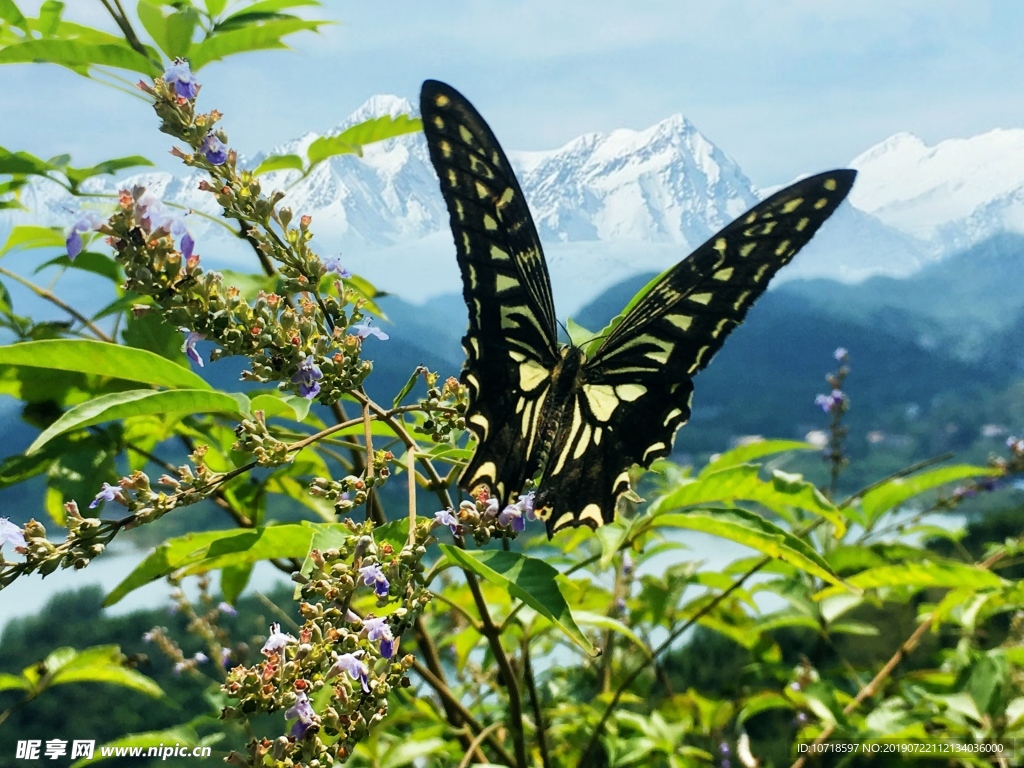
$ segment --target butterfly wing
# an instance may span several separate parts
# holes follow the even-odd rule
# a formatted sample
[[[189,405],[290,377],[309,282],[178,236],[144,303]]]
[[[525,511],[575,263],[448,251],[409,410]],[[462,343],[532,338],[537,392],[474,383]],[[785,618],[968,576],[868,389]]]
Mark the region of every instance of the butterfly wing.
[[[853,170],[838,170],[807,178],[777,193],[735,220],[667,273],[628,310],[585,367],[577,407],[587,428],[569,434],[565,445],[556,446],[556,455],[565,458],[543,479],[537,502],[551,534],[560,528],[585,524],[594,527],[613,521],[617,499],[629,489],[628,470],[633,463],[647,468],[656,459],[670,454],[676,430],[689,419],[693,374],[705,367],[731,330],[736,327],[779,269],[789,263],[849,193],[856,174]]]
[[[536,228],[515,175],[493,132],[472,105],[457,90],[437,81],[425,81],[421,91],[421,114],[430,154],[450,216],[470,323],[462,344],[468,356],[461,377],[471,392],[466,424],[479,441],[475,454],[458,482],[467,491],[484,484],[505,504],[512,492],[519,492],[536,469],[534,435],[558,356],[555,317],[548,273]]]

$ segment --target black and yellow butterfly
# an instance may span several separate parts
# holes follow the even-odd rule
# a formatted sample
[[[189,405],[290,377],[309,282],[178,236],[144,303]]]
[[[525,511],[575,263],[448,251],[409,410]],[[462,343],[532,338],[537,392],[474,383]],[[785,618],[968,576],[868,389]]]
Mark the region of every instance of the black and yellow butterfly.
[[[467,423],[479,443],[458,484],[468,492],[485,485],[503,508],[530,480],[541,478],[534,506],[550,534],[564,526],[598,526],[613,521],[617,501],[629,488],[628,470],[634,463],[645,467],[670,453],[676,431],[689,418],[694,374],[704,368],[773,277],[805,245],[850,191],[856,171],[837,170],[807,178],[777,193],[738,218],[660,278],[622,317],[589,358],[580,347],[559,344],[549,277],[538,234],[514,171],[485,120],[459,92],[438,81],[425,81],[421,93],[421,114],[430,154],[449,211],[470,322],[463,344],[468,358],[461,376],[471,395]]]

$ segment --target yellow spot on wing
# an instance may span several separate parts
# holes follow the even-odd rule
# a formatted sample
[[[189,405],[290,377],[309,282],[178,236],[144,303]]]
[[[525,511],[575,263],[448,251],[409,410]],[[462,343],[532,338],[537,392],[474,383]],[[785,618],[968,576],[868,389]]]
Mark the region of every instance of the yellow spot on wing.
[[[486,438],[490,427],[489,422],[482,414],[474,414],[469,417],[469,422],[480,427],[483,438]]]
[[[682,410],[678,408],[674,408],[667,414],[663,422],[663,426],[668,426],[674,419],[678,417],[682,414]]]
[[[688,330],[692,323],[692,317],[685,315],[666,315],[665,318],[668,322],[684,331]]]
[[[592,503],[585,506],[578,516],[581,521],[592,521],[595,526],[599,527],[603,525],[604,523],[600,508],[596,503]]]
[[[492,462],[486,462],[480,466],[471,482],[474,483],[479,483],[480,481],[485,479],[493,481],[497,473],[496,470],[496,465]]]
[[[471,131],[463,125],[459,125],[459,132],[460,136],[465,143],[471,145],[474,143],[474,137]]]
[[[791,213],[800,207],[804,202],[803,198],[794,198],[783,205],[782,210],[783,213],[787,214]]]
[[[443,130],[445,126],[444,120],[439,116],[435,116],[433,119],[433,122],[436,128],[440,130]]]
[[[778,256],[783,256],[790,248],[792,242],[788,239],[782,241],[776,249],[774,253]]]
[[[714,279],[721,281],[727,281],[731,279],[734,272],[734,270],[731,266],[720,270],[714,273]]]
[[[518,281],[514,278],[500,273],[497,273],[495,278],[496,282],[496,289],[499,294],[507,290],[517,288],[519,285]]]
[[[707,305],[710,301],[712,297],[712,293],[702,293],[698,294],[689,295],[688,299],[693,302],[698,304]]]
[[[605,385],[584,385],[583,390],[588,402],[591,411],[596,419],[602,422],[608,422],[619,403],[611,386]]]
[[[552,531],[556,531],[563,527],[571,524],[574,518],[571,512],[566,512],[561,514],[557,521],[553,524]]]
[[[573,452],[573,459],[577,460],[583,456],[589,446],[590,442],[591,430],[588,424],[583,424],[575,450]]]
[[[450,99],[446,95],[442,94],[438,94],[435,98],[435,102],[436,106],[441,107],[446,107],[450,104]]]
[[[835,191],[837,187],[837,182],[835,178],[830,178],[825,181],[823,185],[826,190],[831,191]]]
[[[647,392],[647,388],[642,385],[633,383],[635,384],[626,384],[615,386],[615,394],[622,400],[629,402],[633,402]]]
[[[501,261],[504,260],[509,260],[510,258],[509,254],[498,246],[496,245],[492,245],[490,250],[490,254],[493,259]]]
[[[749,242],[740,247],[739,253],[741,257],[747,257],[757,246],[757,242]]]
[[[814,204],[815,209],[819,210],[827,206],[829,202],[827,198],[819,198]]]
[[[483,219],[483,223],[486,230],[493,231],[498,229],[498,223],[493,217],[488,214],[484,214]]]
[[[798,232],[802,232],[810,223],[810,219],[805,217],[800,219],[796,225],[795,228]]]
[[[524,391],[529,392],[535,389],[542,383],[548,380],[550,373],[545,367],[536,361],[531,360],[521,364],[519,367],[520,386]]]

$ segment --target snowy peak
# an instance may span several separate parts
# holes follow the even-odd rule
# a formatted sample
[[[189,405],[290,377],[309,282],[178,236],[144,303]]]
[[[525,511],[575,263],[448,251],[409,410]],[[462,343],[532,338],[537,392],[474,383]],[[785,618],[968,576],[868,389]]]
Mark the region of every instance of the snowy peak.
[[[417,114],[418,110],[414,109],[412,103],[406,98],[391,94],[378,94],[371,97],[352,113],[341,123],[341,127],[346,127],[387,115],[393,117],[404,114]]]
[[[1024,231],[1024,210],[1021,199],[1024,194],[1024,129],[998,130],[965,139],[948,139],[931,147],[918,137],[907,133],[896,134],[858,156],[850,164],[861,172],[850,198],[852,204],[905,233],[929,242],[938,249],[947,251],[968,246],[1007,227],[1014,231]]]
[[[565,242],[595,240],[629,240],[676,243],[694,247],[757,201],[751,182],[733,160],[698,131],[686,118],[677,114],[642,131],[619,129],[606,134],[588,133],[551,152],[510,153],[510,157],[519,174],[543,239]]]

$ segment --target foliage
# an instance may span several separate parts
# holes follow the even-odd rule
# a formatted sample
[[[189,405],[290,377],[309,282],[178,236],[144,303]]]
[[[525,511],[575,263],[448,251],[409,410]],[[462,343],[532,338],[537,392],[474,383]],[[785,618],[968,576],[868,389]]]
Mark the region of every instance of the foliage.
[[[141,1],[135,21],[108,5],[120,35],[66,22],[59,2],[44,2],[36,19],[24,16],[13,0],[0,0],[0,62],[47,61],[100,80],[119,68],[145,76],[139,86],[184,165],[205,175],[199,187],[221,204],[224,223],[249,242],[261,274],[238,277],[205,269],[186,220],[145,188],[125,189],[102,215],[86,208],[65,234],[34,226],[16,227],[0,253],[37,251],[51,268],[89,270],[111,284],[108,307],[90,318],[24,275],[0,267],[0,277],[18,282],[67,313],[65,324],[15,314],[6,288],[0,292],[0,324],[17,342],[0,349],[0,391],[19,398],[41,434],[27,451],[0,464],[0,482],[12,485],[45,476],[48,523],[67,530],[59,541],[36,519],[21,527],[0,519],[0,584],[62,568],[85,568],[124,532],[210,501],[231,527],[196,531],[164,541],[107,598],[108,604],[157,579],[170,578],[184,626],[151,628],[145,637],[182,677],[228,667],[204,680],[208,702],[185,692],[179,720],[124,722],[123,742],[167,737],[212,745],[234,765],[537,765],[678,766],[804,762],[798,744],[969,743],[992,751],[1024,736],[1024,593],[1007,571],[1023,550],[1018,526],[1005,540],[966,550],[961,533],[930,525],[927,515],[994,488],[1024,468],[1024,440],[984,465],[912,466],[837,500],[839,475],[845,470],[846,351],[818,404],[829,417],[826,457],[830,481],[825,491],[774,464],[781,453],[815,449],[792,441],[756,441],[713,458],[697,473],[664,460],[647,479],[647,508],[628,502],[612,525],[546,538],[531,532],[532,497],[527,493],[503,510],[484,494],[456,503],[451,490],[472,449],[464,430],[468,391],[456,378],[417,368],[389,406],[372,400],[363,386],[388,335],[372,323],[375,287],[310,249],[312,221],[282,205],[281,183],[335,157],[418,128],[411,116],[377,118],[310,145],[305,158],[281,155],[252,170],[241,166],[216,111],[197,112],[199,67],[244,51],[283,47],[283,38],[324,24],[292,13],[299,0],[264,0],[244,4]],[[162,690],[111,644],[82,639],[92,647],[59,647],[0,676],[6,718],[65,687],[104,685],[163,700]],[[210,597],[208,575],[219,572],[222,596],[236,602],[260,562],[278,568],[297,584],[291,610],[276,612],[259,654],[231,637],[233,606]],[[55,183],[82,198],[85,179],[149,163],[134,155],[79,169],[64,155],[47,160],[0,149],[0,206],[16,207],[27,183]],[[188,365],[206,367],[199,342],[215,345],[208,359],[246,358],[247,393],[221,393]],[[683,556],[682,529],[741,548],[742,557],[709,567]],[[269,494],[309,519],[274,519],[267,514]],[[176,586],[188,575],[201,578],[201,597],[193,604]],[[408,502],[398,511],[385,488],[404,480]],[[924,644],[928,659],[903,669],[902,662]],[[906,636],[891,637],[891,613],[908,624]],[[702,669],[679,649],[708,654]],[[975,765],[982,759],[967,752],[953,759]],[[422,492],[434,497],[424,516]]]

